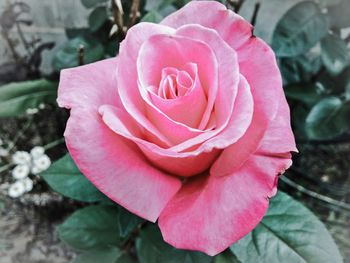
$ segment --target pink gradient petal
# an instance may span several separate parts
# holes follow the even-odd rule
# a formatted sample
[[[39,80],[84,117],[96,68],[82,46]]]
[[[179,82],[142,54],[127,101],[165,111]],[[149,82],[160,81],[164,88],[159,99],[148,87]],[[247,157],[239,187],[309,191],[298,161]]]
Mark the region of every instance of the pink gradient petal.
[[[139,52],[139,56],[137,62],[139,77],[140,92],[143,98],[146,102],[145,105],[148,119],[166,136],[173,145],[175,145],[201,134],[203,131],[188,126],[184,123],[172,119],[154,105],[148,96],[147,87],[161,84],[162,69],[172,67],[180,70],[189,63],[197,64],[198,70],[198,75],[202,85],[198,88],[205,87],[211,87],[216,85],[216,81],[217,63],[215,55],[209,46],[203,42],[179,36],[156,35],[148,39],[142,46]],[[201,108],[194,108],[189,115],[192,116],[190,122],[193,124],[195,120],[202,117],[202,109],[205,103],[205,95],[202,93],[197,93],[197,95],[202,94],[202,102],[195,105]],[[172,100],[167,103],[172,103]]]
[[[196,67],[195,75],[193,81],[187,72],[181,73],[186,71],[179,71],[177,77],[178,78],[177,83],[179,91],[179,96],[174,98],[170,100],[164,99],[161,97],[157,96],[152,93],[148,93],[150,100],[156,108],[163,112],[167,116],[176,122],[182,123],[188,126],[193,128],[197,128],[201,120],[207,104],[206,96],[202,87],[198,74],[198,70]],[[182,83],[188,85],[190,90],[186,89],[184,85],[181,85]],[[186,81],[190,83],[183,83]]]
[[[165,26],[149,23],[140,23],[130,28],[125,40],[121,43],[119,53],[119,63],[124,67],[118,67],[117,73],[118,89],[121,101],[126,110],[146,131],[148,140],[149,140],[165,147],[171,146],[171,142],[164,136],[146,116],[146,110],[144,101],[140,94],[137,81],[137,67],[136,63],[139,51],[143,43],[152,36],[160,34],[171,35],[175,33],[174,29]]]
[[[239,139],[244,133],[248,127],[253,113],[253,101],[249,87],[243,76],[242,79],[240,83],[233,113],[228,126],[219,136],[214,137],[198,147],[198,148],[188,152],[179,152],[168,149],[164,149],[139,137],[132,131],[136,128],[123,129],[123,123],[131,123],[130,117],[125,114],[120,113],[115,107],[104,105],[99,109],[104,121],[111,130],[124,137],[135,142],[139,146],[142,151],[154,165],[172,174],[183,176],[192,176],[198,174],[207,170],[216,159],[218,155],[221,151],[217,149],[213,149],[212,144],[223,148],[227,147],[227,143]]]
[[[64,70],[61,74],[61,80],[58,93],[58,101],[60,105],[71,109],[71,114],[66,127],[65,136],[67,147],[73,159],[82,173],[102,192],[114,201],[141,217],[154,222],[169,200],[178,190],[181,186],[180,180],[152,167],[136,145],[111,131],[103,122],[98,112],[99,105],[107,103],[117,105],[118,98],[114,76],[117,59],[111,59],[72,69]],[[140,132],[138,127],[128,122],[124,122],[123,129],[129,128],[136,134]]]
[[[191,24],[198,24],[205,27],[215,29],[224,40],[234,49],[236,49],[243,45],[251,37],[253,28],[252,25],[237,14],[227,9],[224,5],[214,1],[192,1],[179,10],[166,17],[160,24],[175,28],[178,28],[184,25]]]
[[[279,104],[285,103],[285,98],[283,93],[281,76],[277,65],[274,53],[268,45],[259,38],[253,37],[243,46],[237,51],[239,59],[241,74],[245,76],[250,86],[254,101],[254,112],[251,124],[244,136],[238,141],[225,149],[219,158],[214,164],[211,169],[213,174],[221,176],[230,174],[247,160],[251,154],[257,150],[266,131],[271,122],[276,116]],[[230,159],[230,165],[223,165],[223,163],[227,163]]]
[[[249,160],[239,169],[233,173],[225,177],[219,177],[211,175],[193,179],[188,181],[168,204],[161,214],[158,222],[165,241],[179,249],[199,250],[212,256],[221,252],[248,233],[260,222],[268,207],[268,198],[275,193],[276,177],[280,172],[285,170],[291,163],[289,155],[281,157],[267,156],[257,153],[250,156]]]
[[[169,151],[168,149],[164,149],[139,137],[137,125],[128,114],[117,108],[109,105],[103,105],[99,110],[105,123],[112,131],[121,136],[136,143],[151,162],[155,166],[172,174],[179,176],[190,176],[201,173],[205,170],[207,170],[220,153],[222,151],[216,150],[206,153],[196,154],[180,153]]]
[[[119,98],[116,83],[116,78],[114,72],[117,68],[118,60],[116,57],[80,67],[61,70],[60,85],[58,92],[58,97],[57,102],[60,107],[73,108],[71,107],[94,108],[97,110],[100,105],[106,103],[114,105],[118,107],[122,105]],[[100,87],[99,86],[101,78],[105,80],[104,85]],[[80,86],[83,82],[84,87]],[[79,73],[84,72],[84,75]],[[96,91],[97,88],[99,92]]]

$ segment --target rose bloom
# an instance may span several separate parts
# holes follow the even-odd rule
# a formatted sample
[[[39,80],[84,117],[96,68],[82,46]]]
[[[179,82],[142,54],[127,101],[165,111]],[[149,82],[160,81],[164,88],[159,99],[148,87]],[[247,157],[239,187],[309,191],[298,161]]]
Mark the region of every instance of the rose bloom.
[[[59,89],[58,104],[71,110],[65,133],[66,143],[72,157],[83,174],[104,194],[133,213],[152,222],[158,221],[164,240],[177,248],[203,251],[211,256],[219,253],[251,231],[261,220],[268,207],[269,199],[276,193],[277,177],[291,165],[291,151],[296,151],[295,141],[290,125],[290,113],[282,88],[281,76],[273,52],[267,44],[252,34],[252,25],[217,1],[193,1],[178,11],[165,18],[160,24],[140,23],[131,28],[121,45],[118,57],[79,67],[62,71]]]

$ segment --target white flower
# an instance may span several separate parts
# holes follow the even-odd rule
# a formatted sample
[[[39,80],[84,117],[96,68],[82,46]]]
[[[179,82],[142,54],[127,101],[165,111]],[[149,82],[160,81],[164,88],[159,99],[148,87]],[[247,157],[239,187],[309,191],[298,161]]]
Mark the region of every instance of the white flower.
[[[31,160],[31,157],[29,153],[24,151],[17,151],[12,157],[12,159],[13,163],[18,164],[30,164]]]
[[[37,159],[42,156],[44,155],[45,149],[43,147],[39,146],[35,146],[35,147],[31,149],[30,154],[31,155],[33,159]]]
[[[2,146],[4,144],[2,139],[0,139],[0,146]]]
[[[0,148],[0,157],[5,157],[9,155],[9,151],[1,147]]]
[[[8,191],[8,195],[13,198],[17,198],[21,196],[25,193],[25,188],[24,184],[20,181],[18,181],[11,185]]]
[[[39,105],[39,109],[45,109],[45,107],[46,107],[44,103],[40,103]]]
[[[31,179],[27,177],[28,178],[26,178],[20,181],[23,183],[26,193],[27,192],[28,192],[32,190],[33,188],[33,181]]]
[[[30,170],[30,168],[29,166],[25,164],[20,164],[22,165],[18,165],[13,169],[12,174],[12,176],[17,180],[26,178],[29,174]]]
[[[43,155],[37,159],[33,160],[33,164],[31,172],[34,174],[37,174],[49,168],[51,164],[51,162],[50,158],[46,155],[45,154]]]

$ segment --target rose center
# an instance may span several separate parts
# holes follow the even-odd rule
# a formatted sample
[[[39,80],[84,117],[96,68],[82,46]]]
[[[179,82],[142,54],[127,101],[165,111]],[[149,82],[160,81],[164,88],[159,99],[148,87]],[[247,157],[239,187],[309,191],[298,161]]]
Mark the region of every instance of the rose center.
[[[162,74],[160,83],[156,94],[160,97],[164,99],[175,99],[184,96],[190,92],[193,86],[193,79],[190,74],[186,71],[177,69],[172,67],[167,67],[162,70]]]

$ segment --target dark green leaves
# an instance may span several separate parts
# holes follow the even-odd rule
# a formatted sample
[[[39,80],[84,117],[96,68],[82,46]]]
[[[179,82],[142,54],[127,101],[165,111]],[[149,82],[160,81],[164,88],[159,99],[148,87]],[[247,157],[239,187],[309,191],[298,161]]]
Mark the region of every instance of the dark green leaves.
[[[69,154],[64,156],[64,157],[52,164],[50,168],[41,174],[44,179],[53,190],[65,196],[79,201],[90,202],[94,202],[102,200],[107,198],[82,174],[76,166]]]
[[[144,229],[141,233],[139,238],[136,243],[137,254],[140,263],[165,263],[163,262],[172,263],[210,263],[212,258],[204,254],[197,252],[188,251],[182,250],[178,250],[165,243],[158,228],[152,225]]]
[[[105,249],[111,246],[121,246],[127,240],[138,225],[144,221],[142,219],[130,213],[124,209],[116,205],[97,205],[95,206],[90,206],[79,210],[74,213],[61,225],[58,227],[58,231],[60,239],[72,247],[79,250],[88,250],[92,249],[97,250]]]
[[[284,57],[290,57],[299,55],[304,53],[315,45],[321,38],[327,34],[328,26],[326,18],[316,4],[310,1],[305,1],[296,5],[287,12],[281,19],[277,25],[272,40],[272,46],[277,56]]]
[[[336,97],[329,97],[322,100],[315,105],[311,110],[306,119],[306,126],[305,126],[307,135],[312,139],[330,139],[335,137],[341,134],[346,131],[349,127],[349,123],[348,123],[350,111],[350,104],[344,102],[340,99]]]
[[[79,48],[82,47],[84,48],[84,54],[83,63],[85,64],[93,62],[104,58],[104,49],[102,45],[99,41],[85,37],[76,37],[66,42],[55,54],[52,61],[54,69],[58,71],[62,69],[67,68],[74,67],[79,65]]]
[[[0,117],[12,117],[17,116],[22,114],[29,108],[37,108],[40,103],[48,103],[55,102],[57,95],[57,83],[45,80],[46,79],[38,79],[40,80],[20,82],[8,84],[0,87]]]
[[[118,210],[116,207],[99,205],[101,206],[92,206],[81,209],[76,212],[66,220],[63,224],[59,226],[58,231],[60,239],[72,247],[79,250],[93,249],[97,249],[120,244],[120,239],[118,235],[119,230],[116,219],[118,215]]]
[[[87,8],[91,8],[97,5],[107,1],[108,0],[81,0],[81,3]]]
[[[89,27],[92,32],[94,32],[101,28],[106,21],[108,20],[108,16],[106,8],[107,7],[101,6],[93,10],[89,16],[88,20],[89,22]]]
[[[59,226],[58,231],[60,239],[72,247],[79,250],[88,250],[93,249],[98,250],[107,248],[111,246],[120,246],[124,243],[134,230],[143,220],[131,214],[118,206],[104,205],[99,205],[97,206],[92,206],[81,209],[77,211],[66,220],[63,224]]]
[[[318,101],[324,96],[322,93],[323,92],[320,86],[311,84],[312,85],[298,84],[292,84],[294,85],[289,85],[285,87],[284,88],[285,93],[288,98],[295,100],[300,101],[306,104],[307,105],[312,105],[316,103]]]
[[[342,259],[336,246],[330,235],[323,224],[304,206],[287,195],[281,192],[270,201],[270,208],[260,224],[250,233],[238,242],[231,246],[231,250],[241,262],[248,263],[264,262],[275,263],[285,262],[302,263],[341,263]]]
[[[330,22],[330,26],[333,28],[337,28],[337,29],[349,27],[350,25],[350,21],[349,17],[350,11],[350,1],[348,0],[342,0],[342,2],[338,5],[336,5],[329,7],[328,11],[328,15]]]
[[[95,251],[95,250],[83,253],[75,258],[72,263],[131,263],[133,262],[126,253],[115,247],[108,247],[110,248],[105,248]]]
[[[337,36],[328,34],[325,38],[323,38],[321,42],[322,54],[322,59],[324,64],[327,69],[332,75],[336,75],[343,71],[350,61],[350,57],[346,42]]]

